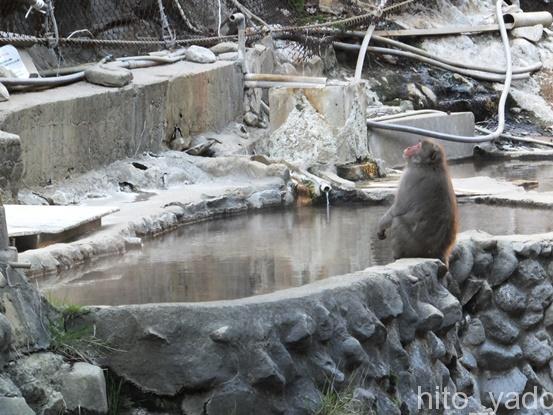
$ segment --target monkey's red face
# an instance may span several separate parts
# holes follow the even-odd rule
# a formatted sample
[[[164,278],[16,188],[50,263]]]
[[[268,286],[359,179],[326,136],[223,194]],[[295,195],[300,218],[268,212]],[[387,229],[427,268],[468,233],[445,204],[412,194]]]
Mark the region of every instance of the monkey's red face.
[[[420,141],[418,144],[411,146],[405,149],[403,154],[405,159],[408,159],[417,154],[421,151],[422,145],[422,144]]]

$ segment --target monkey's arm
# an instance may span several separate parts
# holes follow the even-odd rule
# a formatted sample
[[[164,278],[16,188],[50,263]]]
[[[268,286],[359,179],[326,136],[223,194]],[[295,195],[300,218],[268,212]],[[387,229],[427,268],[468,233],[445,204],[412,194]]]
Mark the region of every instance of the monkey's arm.
[[[388,229],[392,224],[393,217],[392,213],[394,208],[393,205],[384,215],[380,220],[378,226],[378,231],[377,235],[380,240],[382,240],[386,239],[386,229]]]
[[[379,239],[382,240],[386,239],[386,231],[392,224],[392,222],[395,217],[399,217],[405,215],[409,211],[408,206],[402,207],[398,200],[391,208],[386,212],[380,220],[378,226],[378,232],[377,234]]]

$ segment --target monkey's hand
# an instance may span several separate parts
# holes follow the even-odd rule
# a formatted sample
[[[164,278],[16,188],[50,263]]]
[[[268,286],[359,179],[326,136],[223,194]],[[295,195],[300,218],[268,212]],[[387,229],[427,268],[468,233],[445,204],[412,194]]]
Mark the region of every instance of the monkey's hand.
[[[379,240],[385,240],[386,238],[386,230],[384,229],[380,230],[379,231],[377,234]]]

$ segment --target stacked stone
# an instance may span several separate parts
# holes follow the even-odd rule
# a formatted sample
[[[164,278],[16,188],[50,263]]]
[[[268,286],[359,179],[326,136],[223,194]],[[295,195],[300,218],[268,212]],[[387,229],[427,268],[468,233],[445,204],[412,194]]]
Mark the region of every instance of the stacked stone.
[[[247,299],[209,304],[165,304],[100,308],[88,316],[96,326],[97,336],[114,347],[103,356],[102,363],[135,387],[135,394],[145,396],[157,395],[160,407],[167,408],[176,405],[184,414],[271,414],[276,413],[305,414],[317,412],[327,388],[353,393],[357,405],[384,414],[420,414],[418,392],[434,393],[448,388],[449,392],[475,389],[476,381],[459,361],[457,326],[462,320],[461,304],[440,282],[447,270],[438,261],[403,261],[388,268],[371,269],[354,274],[330,279],[305,287]],[[466,403],[467,413],[482,410],[478,399],[470,397]]]
[[[462,363],[479,381],[480,396],[484,405],[492,405],[492,395],[496,401],[503,399],[501,404],[509,406],[508,399],[537,389],[539,397],[543,392],[552,392],[553,356],[552,340],[550,329],[553,324],[553,287],[550,276],[553,271],[552,244],[551,240],[510,241],[504,238],[497,239],[477,237],[462,240],[452,253],[450,290],[456,294],[468,316],[461,343]],[[541,409],[535,409],[537,415]]]

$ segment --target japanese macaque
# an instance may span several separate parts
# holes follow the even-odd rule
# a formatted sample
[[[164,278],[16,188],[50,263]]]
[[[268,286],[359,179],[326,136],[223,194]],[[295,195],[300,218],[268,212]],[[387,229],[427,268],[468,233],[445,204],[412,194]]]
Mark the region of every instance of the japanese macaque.
[[[403,157],[408,162],[402,176],[397,194],[393,205],[381,219],[378,226],[378,236],[381,240],[386,238],[386,231],[389,227],[393,254],[394,259],[419,257],[424,258],[436,258],[448,265],[449,255],[455,241],[458,228],[458,215],[456,199],[447,166],[446,156],[442,146],[430,140],[424,140],[416,145],[406,148]]]

